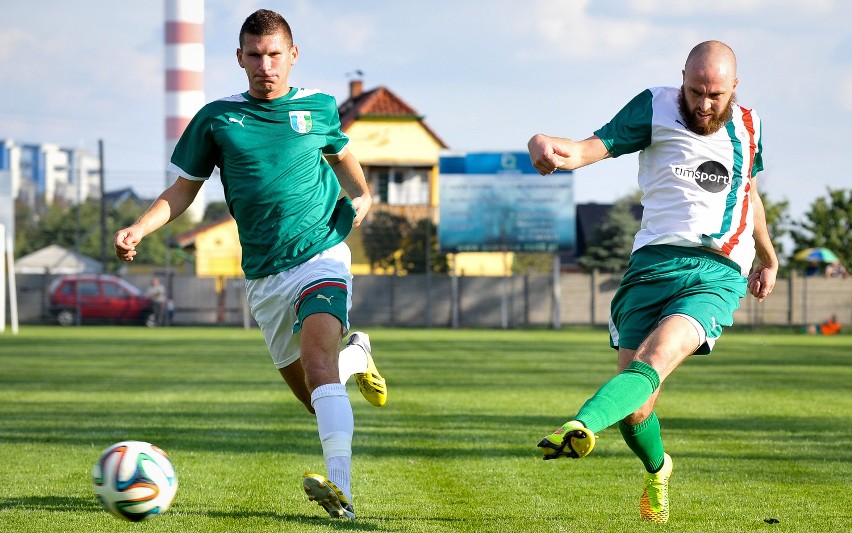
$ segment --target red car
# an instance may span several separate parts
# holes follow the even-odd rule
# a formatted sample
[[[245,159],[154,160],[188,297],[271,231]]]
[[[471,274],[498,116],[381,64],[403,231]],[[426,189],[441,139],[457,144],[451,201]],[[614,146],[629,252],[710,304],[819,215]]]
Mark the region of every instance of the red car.
[[[49,313],[60,325],[67,326],[76,324],[78,308],[81,321],[114,322],[131,322],[153,327],[157,325],[154,301],[148,298],[136,287],[119,277],[108,275],[81,274],[59,277],[52,282],[49,289]]]

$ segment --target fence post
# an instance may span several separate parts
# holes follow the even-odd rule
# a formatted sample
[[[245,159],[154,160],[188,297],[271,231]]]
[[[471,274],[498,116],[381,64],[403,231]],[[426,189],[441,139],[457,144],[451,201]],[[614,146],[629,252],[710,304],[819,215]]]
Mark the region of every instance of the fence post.
[[[794,289],[795,285],[794,280],[796,276],[795,270],[791,270],[789,274],[788,283],[787,313],[787,325],[792,327],[793,323],[794,313],[793,314],[794,296]]]
[[[594,268],[591,273],[590,280],[590,325],[594,327],[596,324],[596,312],[597,290],[598,282],[597,278],[599,272],[597,268]]]
[[[453,268],[451,278],[451,327],[454,329],[458,329],[460,324],[459,323],[460,291],[456,260],[454,256],[453,261]]]
[[[559,329],[561,326],[560,314],[561,308],[561,288],[560,279],[561,261],[558,253],[553,253],[552,282],[552,309],[551,324],[553,329]]]

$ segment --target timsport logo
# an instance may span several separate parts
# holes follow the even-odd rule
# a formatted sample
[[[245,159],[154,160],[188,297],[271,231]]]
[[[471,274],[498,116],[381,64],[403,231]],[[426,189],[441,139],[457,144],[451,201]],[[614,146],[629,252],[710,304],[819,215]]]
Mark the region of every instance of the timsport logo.
[[[727,169],[720,163],[716,161],[707,161],[699,165],[696,169],[692,169],[682,166],[671,166],[675,175],[682,178],[689,178],[694,179],[697,184],[705,190],[712,193],[720,192],[726,189],[730,186],[731,180]]]
[[[310,111],[290,111],[289,114],[291,127],[298,133],[308,133],[312,128],[312,119]]]

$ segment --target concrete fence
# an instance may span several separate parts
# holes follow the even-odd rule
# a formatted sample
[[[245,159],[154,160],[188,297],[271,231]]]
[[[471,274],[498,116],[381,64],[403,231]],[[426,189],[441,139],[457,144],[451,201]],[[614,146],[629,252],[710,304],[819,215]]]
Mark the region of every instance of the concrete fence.
[[[561,273],[556,282],[551,274],[516,275],[509,277],[451,277],[442,275],[360,276],[355,278],[351,321],[354,326],[455,327],[513,328],[573,325],[607,325],[610,301],[620,280],[620,275]],[[823,321],[834,314],[842,324],[852,326],[852,279],[795,276],[779,279],[772,295],[760,304],[751,296],[744,298],[735,316],[737,325],[799,326]],[[220,325],[256,327],[246,308],[244,279],[239,278],[222,280],[224,289],[218,293],[216,279],[171,275],[164,280],[175,307],[172,321],[173,325]],[[16,278],[20,323],[47,323],[47,290],[53,275],[21,275]],[[127,281],[143,289],[149,285],[150,276],[126,276]]]

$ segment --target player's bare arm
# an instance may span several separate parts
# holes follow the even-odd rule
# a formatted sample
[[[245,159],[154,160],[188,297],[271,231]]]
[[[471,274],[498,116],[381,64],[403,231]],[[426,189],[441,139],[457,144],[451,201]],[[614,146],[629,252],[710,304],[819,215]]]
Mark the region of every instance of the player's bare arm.
[[[748,278],[748,284],[749,292],[761,302],[771,293],[774,287],[779,266],[778,260],[768,231],[763,203],[757,191],[757,181],[753,176],[751,180],[750,197],[754,211],[754,235],[757,264]]]
[[[133,261],[136,254],[136,247],[145,236],[155,231],[181,214],[189,207],[203,184],[203,181],[195,181],[179,177],[171,186],[167,188],[139,218],[134,224],[115,233],[114,244],[116,256],[123,261]]]
[[[341,153],[331,156],[325,156],[336,175],[340,184],[350,197],[356,212],[356,216],[353,224],[354,228],[359,226],[369,211],[372,205],[372,198],[361,166],[357,159],[345,148]]]
[[[597,136],[592,136],[582,141],[576,141],[565,138],[552,137],[538,133],[529,140],[528,145],[532,164],[541,175],[546,175],[558,170],[573,170],[597,162],[611,156],[603,143]]]

